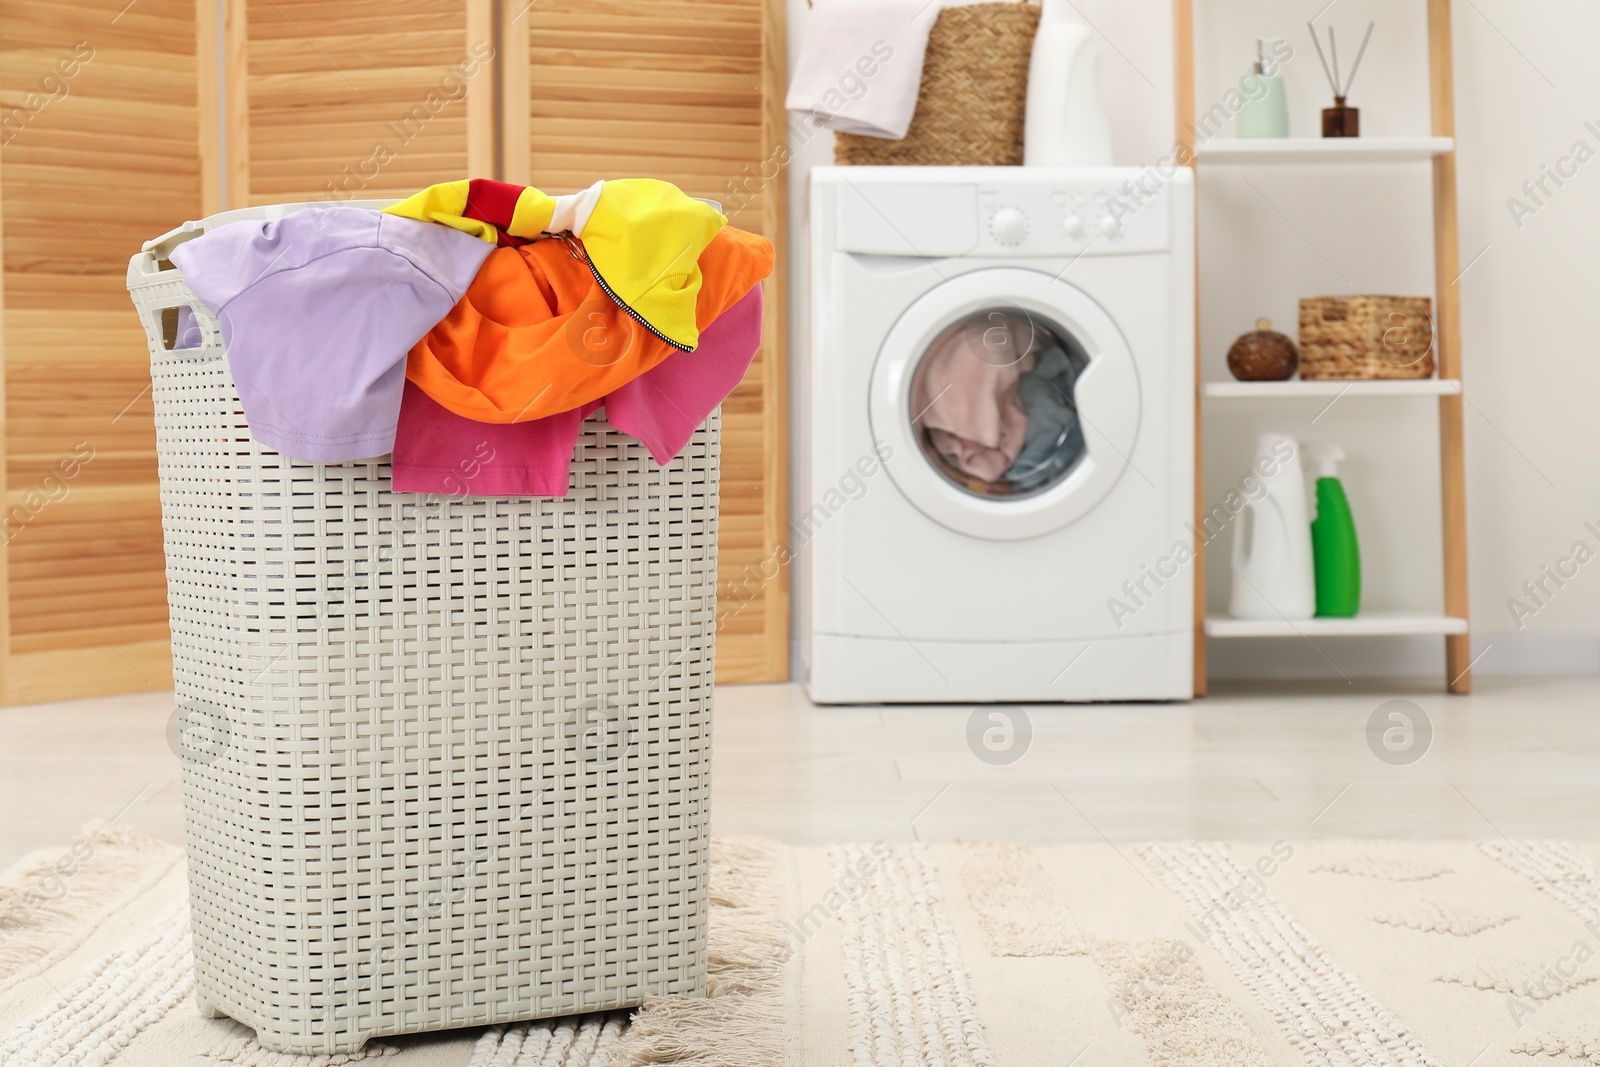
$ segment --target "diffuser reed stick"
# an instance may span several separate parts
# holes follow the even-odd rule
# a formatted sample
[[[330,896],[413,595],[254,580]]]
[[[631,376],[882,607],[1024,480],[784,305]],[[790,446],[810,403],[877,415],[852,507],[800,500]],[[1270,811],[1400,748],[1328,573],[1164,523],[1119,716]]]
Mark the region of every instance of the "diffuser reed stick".
[[[1332,66],[1322,47],[1319,35],[1312,22],[1308,21],[1307,26],[1312,36],[1318,56],[1331,90],[1336,98],[1347,97],[1375,28],[1375,22],[1370,20],[1348,78],[1341,84],[1338,67],[1337,49],[1335,31],[1330,26],[1329,35],[1329,47],[1332,57]]]
[[[1353,82],[1375,27],[1375,21],[1370,21],[1367,29],[1351,70],[1349,78],[1343,87],[1343,91],[1336,95],[1348,96],[1349,90]]]
[[[1329,31],[1329,47],[1333,79],[1335,87],[1335,96],[1339,97],[1345,95],[1339,87],[1340,79],[1335,31],[1331,25]]]
[[[1318,56],[1331,90],[1336,97],[1340,95],[1338,84],[1321,46],[1320,38],[1312,22],[1308,21],[1307,26],[1313,40]]]

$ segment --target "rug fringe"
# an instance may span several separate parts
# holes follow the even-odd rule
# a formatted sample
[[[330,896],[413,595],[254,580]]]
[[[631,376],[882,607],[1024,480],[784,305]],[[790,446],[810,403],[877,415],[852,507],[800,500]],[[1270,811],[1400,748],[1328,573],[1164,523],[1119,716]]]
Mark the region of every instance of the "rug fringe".
[[[658,997],[644,1003],[615,1051],[611,1067],[639,1067],[671,1064],[680,1067],[750,1067],[783,1063],[786,1018],[783,1000],[783,976],[789,948],[782,920],[785,886],[782,846],[767,839],[714,836],[711,857],[711,898],[713,904],[708,942],[708,976],[706,997]]]
[[[29,966],[40,966],[72,949],[97,928],[97,922],[78,929],[94,912],[106,910],[113,901],[141,891],[181,858],[181,850],[124,828],[95,821],[85,824],[76,840],[62,853],[24,865],[0,886],[0,979],[12,979]]]

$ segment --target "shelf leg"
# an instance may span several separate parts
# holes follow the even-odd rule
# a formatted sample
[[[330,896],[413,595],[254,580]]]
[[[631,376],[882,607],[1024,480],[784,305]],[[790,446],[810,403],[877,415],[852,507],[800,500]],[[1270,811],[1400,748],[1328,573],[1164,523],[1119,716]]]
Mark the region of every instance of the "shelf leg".
[[[1173,0],[1177,140],[1187,151],[1186,166],[1194,164],[1195,67],[1192,0]],[[1196,536],[1194,545],[1193,636],[1193,696],[1206,696],[1208,686],[1206,616],[1205,548],[1202,539]],[[1195,290],[1194,416],[1194,527],[1202,530],[1204,514],[1200,383],[1198,238],[1195,242]],[[1198,211],[1195,222],[1198,237]]]
[[[1434,241],[1436,312],[1435,342],[1439,377],[1461,380],[1460,289],[1458,214],[1455,154],[1453,150],[1435,158],[1433,168]],[[1444,600],[1447,615],[1469,619],[1465,489],[1463,397],[1457,395],[1440,397],[1439,420],[1440,433]],[[1453,52],[1450,0],[1428,0],[1429,70],[1432,133],[1436,136],[1454,137]],[[1446,636],[1446,681],[1449,692],[1465,694],[1472,690],[1470,633]]]

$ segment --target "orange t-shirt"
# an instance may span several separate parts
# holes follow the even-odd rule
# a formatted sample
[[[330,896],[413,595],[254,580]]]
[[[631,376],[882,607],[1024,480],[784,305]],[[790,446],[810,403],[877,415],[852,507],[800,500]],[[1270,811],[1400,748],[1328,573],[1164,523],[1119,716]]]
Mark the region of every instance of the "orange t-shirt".
[[[489,254],[461,301],[409,351],[406,377],[448,410],[475,421],[503,424],[533,420],[568,411],[604,396],[678,352],[626,312],[607,295],[578,251],[560,239],[548,239],[521,246],[499,248]],[[772,271],[775,250],[765,238],[727,225],[717,232],[698,260],[703,279],[696,303],[697,327],[703,331]]]

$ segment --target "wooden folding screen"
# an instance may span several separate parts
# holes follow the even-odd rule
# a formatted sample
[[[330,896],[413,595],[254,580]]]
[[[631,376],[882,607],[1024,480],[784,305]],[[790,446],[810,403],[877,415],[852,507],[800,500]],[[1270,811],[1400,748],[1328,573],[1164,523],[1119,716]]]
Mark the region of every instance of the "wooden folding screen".
[[[400,196],[439,179],[485,174],[565,192],[600,178],[648,173],[723,202],[734,223],[782,240],[782,0],[606,0],[603,13],[588,0],[144,0],[7,0],[0,8],[0,302],[3,306],[0,457],[5,503],[0,561],[0,703],[55,699],[171,686],[162,550],[145,346],[123,285],[127,259],[148,237],[223,208],[286,201]],[[769,291],[767,339],[747,381],[725,406],[720,677],[730,681],[787,678],[787,577],[782,567],[786,496],[782,263]]]
[[[203,212],[196,0],[9,0],[0,6],[0,224],[3,233],[3,432],[0,441],[5,500],[0,568],[0,700],[11,703],[168,687],[171,681],[147,351],[124,286],[127,261],[143,241]]]

